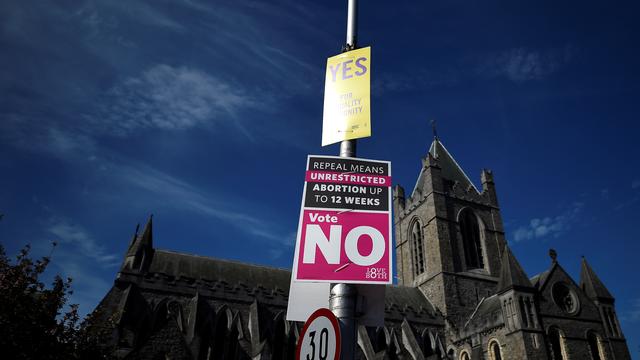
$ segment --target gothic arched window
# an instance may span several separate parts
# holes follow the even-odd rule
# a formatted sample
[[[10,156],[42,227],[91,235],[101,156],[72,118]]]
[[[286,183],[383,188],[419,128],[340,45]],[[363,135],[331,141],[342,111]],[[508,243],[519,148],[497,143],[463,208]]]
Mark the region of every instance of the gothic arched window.
[[[414,268],[414,273],[416,276],[422,274],[425,270],[424,257],[423,242],[422,229],[419,221],[415,221],[412,226],[411,231],[411,236],[413,256]]]
[[[471,209],[465,209],[460,213],[459,222],[465,256],[466,267],[470,269],[482,268],[484,267],[484,263],[482,255],[482,250],[480,232],[480,227],[477,218]]]
[[[566,360],[565,353],[565,343],[564,336],[560,330],[555,327],[551,327],[548,332],[548,336],[550,345],[550,359],[555,360]]]
[[[592,331],[587,332],[587,339],[589,346],[590,353],[593,360],[604,360],[602,355],[601,354],[600,340],[598,335]]]

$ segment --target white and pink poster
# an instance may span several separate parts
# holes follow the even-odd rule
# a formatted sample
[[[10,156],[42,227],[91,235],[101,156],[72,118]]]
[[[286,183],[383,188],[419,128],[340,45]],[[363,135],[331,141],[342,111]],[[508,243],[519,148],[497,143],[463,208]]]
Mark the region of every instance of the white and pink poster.
[[[391,215],[390,211],[391,191],[390,162],[355,158],[309,155],[308,160],[293,268],[294,281],[313,282],[378,284],[392,284],[392,271]]]

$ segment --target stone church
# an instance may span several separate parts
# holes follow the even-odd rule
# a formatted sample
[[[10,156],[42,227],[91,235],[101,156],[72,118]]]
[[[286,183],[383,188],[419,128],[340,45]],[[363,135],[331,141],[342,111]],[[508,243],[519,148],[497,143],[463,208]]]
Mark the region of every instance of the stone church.
[[[393,191],[397,275],[399,284],[386,287],[385,304],[385,326],[376,328],[359,326],[356,353],[357,359],[453,359],[457,360],[548,359],[552,360],[583,359],[603,360],[630,359],[630,355],[616,315],[614,298],[583,257],[579,283],[570,277],[551,250],[549,268],[532,277],[526,275],[507,245],[493,176],[490,170],[483,170],[481,176],[482,189],[476,188],[439,139],[435,138],[422,162],[422,168],[410,195],[399,185]],[[108,341],[115,349],[117,356],[124,359],[293,359],[302,324],[285,320],[291,272],[287,270],[180,253],[154,247],[151,218],[140,233],[137,228],[113,285],[95,310],[94,316],[111,337]]]

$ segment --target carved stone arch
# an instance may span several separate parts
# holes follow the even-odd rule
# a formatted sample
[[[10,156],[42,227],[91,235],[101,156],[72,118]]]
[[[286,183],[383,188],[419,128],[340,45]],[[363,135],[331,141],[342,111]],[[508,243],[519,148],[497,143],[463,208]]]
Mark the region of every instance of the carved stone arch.
[[[434,337],[435,349],[435,353],[439,358],[444,359],[446,358],[447,354],[445,350],[444,344],[442,342],[438,334],[437,336],[437,333]]]
[[[471,360],[471,351],[465,348],[461,350],[458,359],[461,360]]]
[[[486,270],[487,263],[486,242],[486,227],[482,219],[472,207],[468,206],[463,206],[456,215],[457,231],[459,235],[460,252],[461,263],[464,269],[469,270],[479,269],[480,270]]]
[[[163,298],[154,306],[151,324],[152,332],[160,328],[165,325],[168,318],[168,303],[172,300],[169,298]]]
[[[190,343],[193,355],[193,356],[199,360],[207,360],[212,359],[214,348],[213,344],[215,328],[215,315],[207,303],[203,303],[200,311],[197,308],[198,304],[195,304],[195,309],[192,305],[191,311],[197,312],[194,314],[189,314],[188,334],[187,339]]]
[[[242,348],[240,343],[241,341],[246,342],[242,320],[242,315],[238,310],[233,316],[229,330],[228,334],[227,341],[225,348],[225,359],[235,359],[239,358],[242,351]]]
[[[237,338],[240,339],[245,338],[244,330],[241,313],[238,310],[233,316],[229,330],[237,332]]]
[[[549,347],[548,346],[549,356],[550,360],[568,360],[567,353],[566,342],[564,333],[557,325],[552,325],[547,327],[546,333],[548,341]]]
[[[431,331],[427,328],[425,328],[422,332],[421,337],[423,348],[424,356],[427,357],[435,354],[436,352],[436,345],[435,338]]]
[[[225,359],[225,350],[230,328],[231,327],[232,315],[231,311],[225,303],[215,312],[212,344],[212,355],[211,359],[216,360],[221,359]]]
[[[229,307],[225,304],[222,304],[215,312],[215,316],[214,321],[215,327],[219,323],[217,322],[222,321],[226,330],[228,330],[231,326],[231,322],[233,318],[233,313]]]
[[[592,329],[588,329],[585,333],[585,337],[587,341],[590,354],[593,360],[606,360],[606,351],[605,353],[602,337],[598,332]]]
[[[487,352],[489,356],[489,360],[502,360],[504,359],[502,351],[502,347],[500,343],[497,338],[493,337],[492,336],[487,343]]]
[[[271,350],[271,358],[279,360],[285,358],[289,350],[287,346],[287,330],[288,326],[284,316],[284,311],[279,311],[274,317],[272,322],[273,326],[273,329],[268,340],[270,342]]]
[[[383,351],[388,348],[390,340],[389,337],[388,332],[384,326],[375,328],[373,346],[375,354],[376,353]]]
[[[185,324],[186,326],[184,314],[183,307],[181,303],[175,300],[171,300],[167,302],[167,317],[174,320],[178,326],[179,330],[183,333],[185,332]]]

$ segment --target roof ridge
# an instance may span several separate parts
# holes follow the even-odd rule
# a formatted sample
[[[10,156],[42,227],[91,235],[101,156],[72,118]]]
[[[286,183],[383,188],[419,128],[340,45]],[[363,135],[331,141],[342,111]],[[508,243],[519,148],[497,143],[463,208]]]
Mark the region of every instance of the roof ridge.
[[[469,177],[461,166],[457,162],[451,153],[447,149],[441,141],[437,138],[435,138],[430,147],[429,152],[433,149],[437,151],[437,147],[434,145],[438,144],[441,146],[448,158],[450,158],[458,171],[460,172],[472,187],[480,194],[480,192],[473,182]],[[432,153],[437,160],[439,157],[437,153]]]
[[[216,257],[199,255],[195,254],[187,253],[164,249],[155,249],[156,252],[162,252],[172,254],[187,256],[209,260],[221,262],[230,263],[255,267],[259,268],[263,268],[271,270],[278,270],[282,271],[291,272],[291,270],[286,268],[276,267],[266,265],[262,264],[258,264],[246,262],[230,259],[224,259]]]

